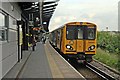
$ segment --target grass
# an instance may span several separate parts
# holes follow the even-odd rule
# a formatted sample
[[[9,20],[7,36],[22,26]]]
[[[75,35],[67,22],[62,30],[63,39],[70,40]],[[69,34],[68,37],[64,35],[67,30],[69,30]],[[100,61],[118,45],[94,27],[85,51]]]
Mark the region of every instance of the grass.
[[[93,56],[93,58],[111,67],[117,70],[119,69],[117,68],[120,67],[119,65],[118,67],[118,58],[118,54],[114,53],[109,53],[104,51],[99,48],[98,47],[96,55]]]

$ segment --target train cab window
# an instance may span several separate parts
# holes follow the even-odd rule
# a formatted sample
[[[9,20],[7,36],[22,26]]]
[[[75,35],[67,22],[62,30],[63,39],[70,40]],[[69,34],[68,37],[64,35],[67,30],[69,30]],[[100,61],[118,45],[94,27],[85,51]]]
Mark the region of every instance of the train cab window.
[[[88,38],[89,39],[95,39],[95,37],[96,33],[95,28],[88,28],[87,32]]]
[[[67,33],[67,38],[68,40],[72,40],[76,39],[75,27],[73,26],[68,26],[67,28],[66,35]]]

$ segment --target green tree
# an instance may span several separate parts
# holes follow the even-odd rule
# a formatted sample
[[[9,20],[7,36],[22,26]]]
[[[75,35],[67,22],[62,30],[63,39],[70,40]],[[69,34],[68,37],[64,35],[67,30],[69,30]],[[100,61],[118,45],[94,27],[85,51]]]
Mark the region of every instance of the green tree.
[[[109,51],[111,53],[115,53],[113,52],[120,53],[120,36],[117,32],[117,34],[110,34],[109,32],[105,32],[101,31],[103,32],[98,32],[97,43],[99,48],[100,47],[102,49]]]

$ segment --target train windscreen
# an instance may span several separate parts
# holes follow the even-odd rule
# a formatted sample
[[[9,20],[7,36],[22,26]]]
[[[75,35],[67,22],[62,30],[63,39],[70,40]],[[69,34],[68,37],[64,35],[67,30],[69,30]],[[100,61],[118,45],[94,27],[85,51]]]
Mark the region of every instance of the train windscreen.
[[[87,31],[87,39],[95,39],[96,37],[96,29],[94,28],[88,28]]]
[[[67,37],[68,40],[83,39],[83,27],[81,26],[82,27],[74,26],[68,26],[67,29],[67,33],[66,31]]]
[[[71,27],[67,27],[67,33],[66,31],[67,35],[67,39],[69,40],[73,40],[76,39],[76,35],[75,30],[76,32],[75,27],[76,26],[69,26]]]
[[[89,27],[84,25],[80,26],[76,26],[78,25],[74,26],[76,25],[72,26],[67,26],[66,30],[67,30],[66,34],[66,38],[69,40],[83,39],[92,40],[94,40],[96,37],[96,27]]]

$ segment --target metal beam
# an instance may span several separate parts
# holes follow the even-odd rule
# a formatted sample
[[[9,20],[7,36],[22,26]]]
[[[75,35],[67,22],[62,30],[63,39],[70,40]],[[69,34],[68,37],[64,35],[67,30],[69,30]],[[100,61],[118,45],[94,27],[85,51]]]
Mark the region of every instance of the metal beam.
[[[49,2],[44,2],[43,5],[48,5],[49,4],[56,3],[53,1]]]
[[[50,13],[44,13],[43,16],[46,15],[52,15],[53,13],[54,12]]]
[[[43,13],[48,12],[52,12],[53,11],[54,13],[55,10],[54,9],[52,10],[43,11]]]
[[[46,9],[42,11],[45,11],[54,10],[56,8],[52,8],[50,9]]]
[[[43,6],[43,9],[46,8],[54,7],[58,5],[59,4],[53,4],[55,5]]]

